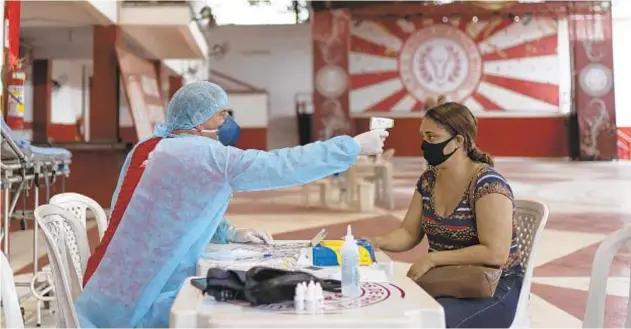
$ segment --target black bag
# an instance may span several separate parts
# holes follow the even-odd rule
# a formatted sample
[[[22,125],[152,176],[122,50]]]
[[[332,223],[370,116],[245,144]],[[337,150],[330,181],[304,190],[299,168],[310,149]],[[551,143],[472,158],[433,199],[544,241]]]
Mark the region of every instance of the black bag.
[[[302,282],[307,282],[311,281],[320,283],[323,290],[331,292],[339,292],[341,287],[340,281],[334,280],[322,280],[308,273],[299,271],[289,271],[259,266],[251,268],[249,271],[226,270],[215,268],[209,269],[206,277],[207,285],[206,289],[204,293],[211,295],[218,301],[235,300],[249,301],[251,305],[258,305],[279,303],[293,300],[295,292],[296,285]]]

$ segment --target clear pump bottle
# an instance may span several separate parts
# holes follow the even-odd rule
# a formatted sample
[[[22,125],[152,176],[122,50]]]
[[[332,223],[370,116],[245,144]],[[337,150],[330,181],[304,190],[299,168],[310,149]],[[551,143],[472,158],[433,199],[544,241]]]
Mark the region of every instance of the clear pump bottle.
[[[359,251],[357,243],[352,234],[350,225],[348,225],[344,243],[343,243],[341,251],[341,278],[342,294],[344,297],[353,298],[359,297],[361,293],[359,266]]]

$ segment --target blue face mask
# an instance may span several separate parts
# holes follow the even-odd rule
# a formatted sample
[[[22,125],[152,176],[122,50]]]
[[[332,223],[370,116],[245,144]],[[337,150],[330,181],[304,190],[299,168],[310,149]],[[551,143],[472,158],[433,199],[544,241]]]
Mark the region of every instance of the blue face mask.
[[[240,126],[236,122],[231,116],[226,116],[226,117],[223,123],[218,129],[214,130],[202,130],[202,132],[212,133],[213,132],[217,133],[219,141],[223,144],[227,146],[234,146],[240,135]]]

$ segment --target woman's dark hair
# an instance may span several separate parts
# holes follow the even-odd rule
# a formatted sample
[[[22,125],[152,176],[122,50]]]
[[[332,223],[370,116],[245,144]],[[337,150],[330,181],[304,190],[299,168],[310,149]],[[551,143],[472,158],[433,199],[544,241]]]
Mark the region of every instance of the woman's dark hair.
[[[494,161],[490,155],[479,150],[475,145],[475,141],[477,134],[477,120],[471,111],[464,105],[454,102],[446,102],[433,107],[426,112],[425,116],[431,119],[440,125],[450,133],[455,136],[460,134],[465,140],[465,146],[467,150],[467,154],[470,159],[477,162],[485,163],[494,167]]]
[[[435,105],[439,105],[446,102],[446,96],[444,95],[439,95],[436,102],[438,103]]]

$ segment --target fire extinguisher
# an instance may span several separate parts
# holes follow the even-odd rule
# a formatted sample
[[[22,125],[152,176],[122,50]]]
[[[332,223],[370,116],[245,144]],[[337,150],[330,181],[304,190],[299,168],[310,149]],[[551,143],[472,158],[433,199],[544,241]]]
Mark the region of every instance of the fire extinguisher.
[[[8,93],[7,98],[7,123],[9,127],[15,130],[24,130],[24,96],[26,73],[19,71],[12,72],[10,71],[8,75],[7,84],[7,89]]]

